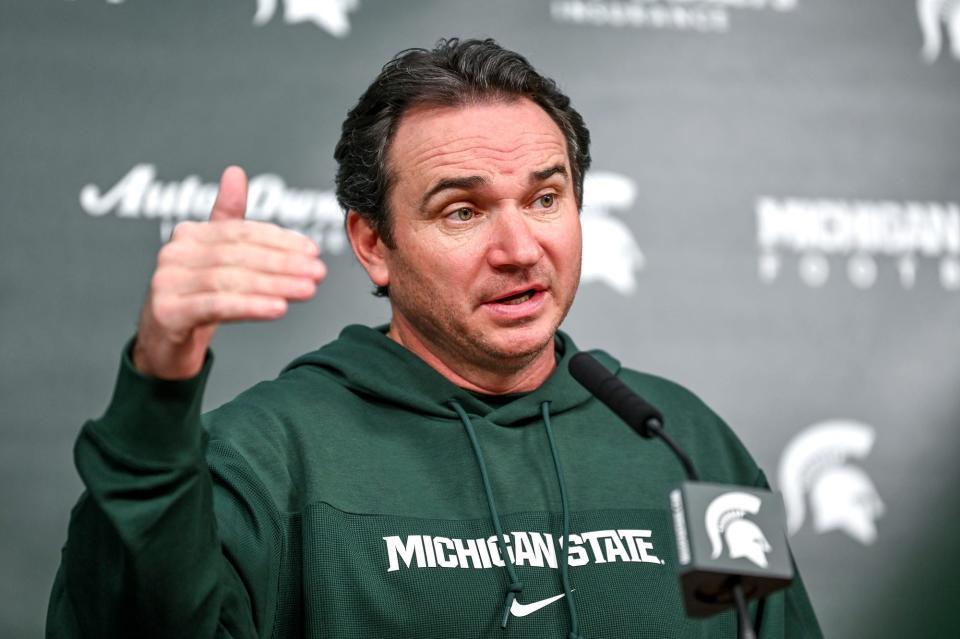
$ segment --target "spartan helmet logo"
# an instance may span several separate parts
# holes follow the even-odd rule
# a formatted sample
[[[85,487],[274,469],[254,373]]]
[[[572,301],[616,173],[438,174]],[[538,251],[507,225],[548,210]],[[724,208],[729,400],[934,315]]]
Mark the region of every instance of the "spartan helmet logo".
[[[584,198],[581,220],[583,235],[583,253],[581,279],[583,283],[598,281],[606,284],[622,295],[632,294],[636,287],[636,273],[644,267],[645,259],[631,230],[623,221],[612,215],[611,211],[630,209],[636,197],[636,188],[632,180],[622,175],[608,172],[592,172],[585,177]]]
[[[349,34],[350,28],[347,14],[357,9],[360,0],[283,0],[284,8],[284,23],[293,24],[303,22],[312,22],[317,26],[336,37],[341,38]],[[261,26],[270,21],[276,12],[278,0],[257,0],[257,10],[253,20],[254,25]]]
[[[711,555],[714,560],[721,556],[725,540],[729,556],[734,559],[745,558],[765,569],[768,565],[767,554],[772,548],[760,528],[752,521],[745,519],[746,514],[758,514],[761,504],[761,499],[755,495],[742,492],[727,492],[715,498],[706,509],[705,524],[712,551]]]
[[[960,60],[960,0],[917,0],[917,11],[919,22],[923,37],[922,55],[928,63],[934,62],[940,55],[943,45],[943,30],[949,34],[952,55],[955,59]]]
[[[852,459],[861,459],[867,456],[873,446],[875,435],[872,427],[855,421],[833,420],[815,424],[794,437],[784,449],[779,465],[779,485],[784,497],[789,535],[794,535],[802,526],[805,519],[806,496],[808,495],[815,530],[819,533],[840,529],[864,545],[873,544],[877,535],[875,520],[884,514],[885,508],[871,479],[861,468],[847,463]]]

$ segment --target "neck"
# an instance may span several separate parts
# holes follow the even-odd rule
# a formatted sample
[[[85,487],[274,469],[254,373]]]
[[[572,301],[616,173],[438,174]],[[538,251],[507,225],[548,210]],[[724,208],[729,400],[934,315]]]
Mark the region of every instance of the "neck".
[[[537,353],[526,356],[514,363],[501,358],[491,358],[487,365],[459,361],[441,349],[427,342],[414,331],[406,330],[403,324],[396,322],[396,315],[386,335],[415,354],[452,383],[469,391],[492,395],[526,392],[534,390],[543,384],[556,367],[554,339],[550,339],[543,349]]]

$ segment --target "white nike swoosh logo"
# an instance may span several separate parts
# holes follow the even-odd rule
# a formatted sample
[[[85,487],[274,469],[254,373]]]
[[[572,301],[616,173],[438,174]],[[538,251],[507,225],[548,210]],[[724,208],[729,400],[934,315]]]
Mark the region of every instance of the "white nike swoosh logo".
[[[564,593],[542,600],[527,604],[523,604],[515,599],[512,603],[510,611],[513,616],[520,617],[527,616],[552,603],[564,597],[566,593]]]

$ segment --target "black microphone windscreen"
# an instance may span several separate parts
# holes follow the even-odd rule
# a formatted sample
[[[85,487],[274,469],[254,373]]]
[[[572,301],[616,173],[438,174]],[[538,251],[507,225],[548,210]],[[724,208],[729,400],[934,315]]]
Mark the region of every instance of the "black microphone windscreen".
[[[652,436],[648,424],[652,418],[662,423],[663,419],[661,412],[645,401],[605,368],[600,362],[586,352],[579,352],[571,357],[568,367],[572,376],[581,384],[642,436],[648,438]]]

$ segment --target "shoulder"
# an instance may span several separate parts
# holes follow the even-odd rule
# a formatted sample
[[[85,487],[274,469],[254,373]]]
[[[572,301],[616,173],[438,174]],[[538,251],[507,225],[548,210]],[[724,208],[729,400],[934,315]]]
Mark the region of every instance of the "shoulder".
[[[620,368],[616,376],[646,400],[660,410],[664,417],[664,427],[691,457],[703,481],[729,482],[744,485],[753,485],[762,480],[758,466],[731,427],[693,391],[674,381],[655,375],[626,368]]]
[[[658,407],[661,411],[667,410],[690,413],[700,416],[706,413],[715,418],[713,411],[691,390],[677,382],[661,376],[628,368],[622,367],[617,371],[616,375],[633,390]]]
[[[345,426],[346,408],[357,400],[349,390],[318,368],[302,367],[287,370],[275,379],[259,383],[239,395],[234,399],[203,415],[204,426],[208,435],[206,454],[208,464],[219,481],[230,483],[253,481],[260,484],[280,510],[295,510],[300,500],[302,487],[310,474],[310,464],[330,430]]]

